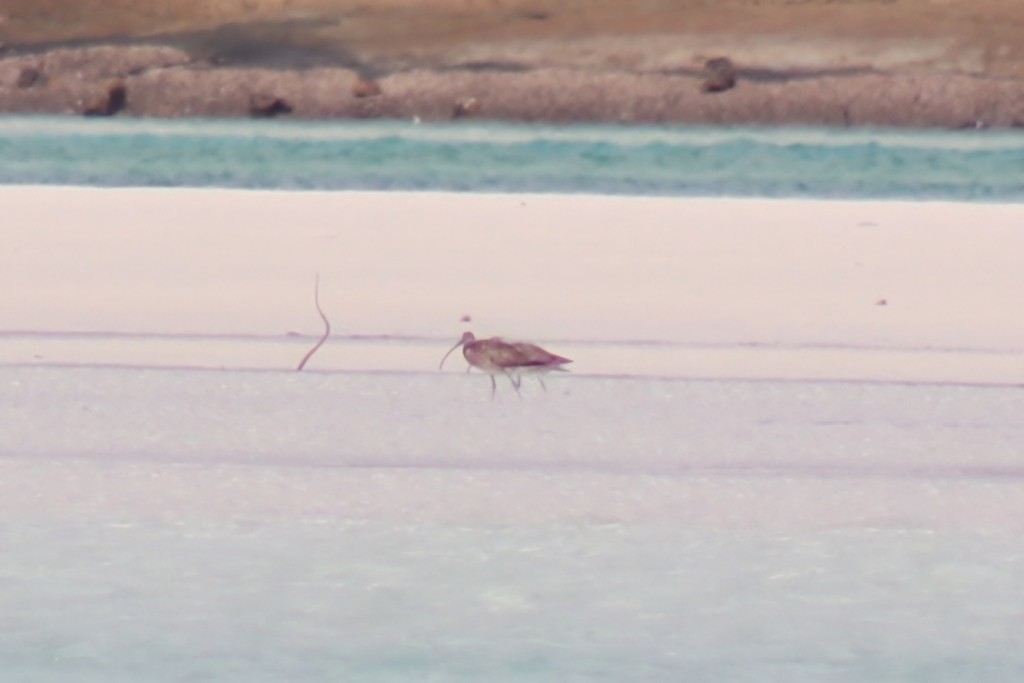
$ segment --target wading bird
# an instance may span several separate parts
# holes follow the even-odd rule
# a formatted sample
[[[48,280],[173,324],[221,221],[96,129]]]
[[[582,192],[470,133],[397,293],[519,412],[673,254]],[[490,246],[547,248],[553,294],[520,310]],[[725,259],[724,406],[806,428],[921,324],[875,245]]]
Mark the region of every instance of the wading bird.
[[[566,370],[562,366],[573,361],[551,353],[536,345],[523,342],[509,342],[497,337],[477,340],[472,332],[467,331],[457,343],[445,354],[439,366],[439,370],[447,358],[457,347],[462,346],[464,357],[471,366],[479,369],[490,376],[493,398],[496,391],[495,375],[502,374],[506,375],[518,394],[523,374],[535,375],[546,391],[546,387],[539,375],[554,370]]]

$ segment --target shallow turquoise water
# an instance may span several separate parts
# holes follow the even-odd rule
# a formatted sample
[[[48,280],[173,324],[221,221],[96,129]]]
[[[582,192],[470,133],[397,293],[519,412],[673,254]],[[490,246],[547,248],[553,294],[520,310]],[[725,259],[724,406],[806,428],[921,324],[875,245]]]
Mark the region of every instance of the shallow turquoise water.
[[[0,664],[5,680],[38,682],[317,681],[459,682],[678,681],[825,683],[1016,681],[1024,674],[1019,638],[1024,584],[1024,479],[1018,457],[1024,396],[1015,388],[791,382],[711,382],[552,378],[548,393],[531,386],[522,401],[505,392],[491,402],[482,378],[455,373],[359,374],[92,368],[0,367],[0,405],[8,407],[0,445]]]
[[[193,186],[296,189],[432,190],[718,196],[889,198],[988,201],[1024,201],[1024,132],[813,129],[697,128],[641,126],[546,126],[491,123],[419,124],[400,122],[338,122],[106,120],[100,121],[43,117],[0,117],[0,183],[114,186]]]

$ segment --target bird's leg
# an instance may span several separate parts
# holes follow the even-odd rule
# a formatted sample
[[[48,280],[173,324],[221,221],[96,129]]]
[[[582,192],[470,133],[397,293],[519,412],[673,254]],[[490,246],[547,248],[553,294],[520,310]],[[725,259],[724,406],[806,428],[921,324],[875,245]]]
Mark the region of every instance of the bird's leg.
[[[496,393],[496,383],[495,378],[493,374],[492,374],[490,375],[489,375],[492,386],[492,401],[495,397]]]
[[[537,378],[544,391],[546,392],[546,386],[542,379],[538,374]]]
[[[521,399],[520,387],[521,383],[521,377],[510,373],[505,372],[517,394]]]

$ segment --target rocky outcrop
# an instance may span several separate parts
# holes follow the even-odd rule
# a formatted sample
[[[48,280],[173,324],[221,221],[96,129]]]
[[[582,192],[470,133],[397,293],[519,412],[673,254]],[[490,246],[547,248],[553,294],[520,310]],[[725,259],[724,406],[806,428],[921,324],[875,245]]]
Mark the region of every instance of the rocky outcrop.
[[[854,71],[820,73],[772,71],[772,79],[748,77],[724,96],[701,95],[705,74],[691,71],[642,71],[618,68],[585,70],[562,67],[541,67],[512,71],[479,71],[447,68],[406,70],[374,77],[375,87],[362,93],[353,89],[364,77],[357,69],[340,67],[297,69],[218,67],[190,62],[164,48],[106,47],[0,58],[0,112],[110,116],[121,112],[135,116],[269,117],[287,115],[324,119],[379,118],[432,121],[483,117],[511,121],[756,125],[799,125],[953,127],[978,122],[989,128],[1008,128],[1024,121],[1024,81],[960,73]]]

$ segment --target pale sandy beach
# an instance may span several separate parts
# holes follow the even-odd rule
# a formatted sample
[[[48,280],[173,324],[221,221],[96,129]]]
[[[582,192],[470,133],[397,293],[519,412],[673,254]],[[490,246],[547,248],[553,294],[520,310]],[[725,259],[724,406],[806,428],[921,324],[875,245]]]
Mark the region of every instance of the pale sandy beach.
[[[1024,208],[1016,205],[851,201],[814,201],[475,195],[432,193],[301,193],[216,190],[7,187],[0,190],[9,217],[2,268],[7,301],[0,347],[3,363],[285,368],[292,366],[322,329],[312,302],[314,279],[319,273],[321,301],[334,326],[335,339],[318,354],[309,368],[430,372],[462,330],[553,343],[575,360],[575,374],[707,377],[849,379],[1017,384],[1024,382],[1024,331],[1014,313],[1024,280],[1017,256],[1024,247]]]

